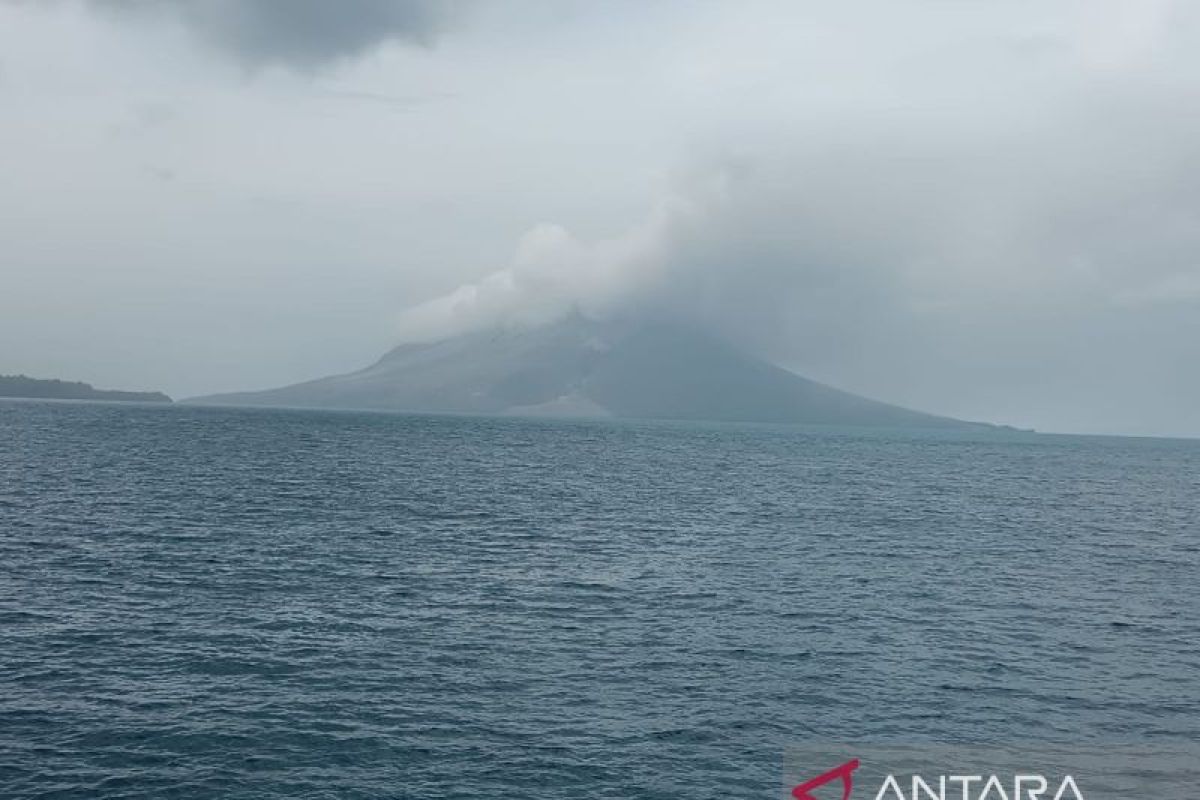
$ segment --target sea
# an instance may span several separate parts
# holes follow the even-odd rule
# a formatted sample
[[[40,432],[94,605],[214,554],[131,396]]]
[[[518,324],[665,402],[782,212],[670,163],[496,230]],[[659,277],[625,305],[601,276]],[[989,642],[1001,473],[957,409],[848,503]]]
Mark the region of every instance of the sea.
[[[1200,441],[988,432],[926,432],[664,422],[566,421],[95,403],[0,401],[0,798],[779,798],[784,751],[805,741],[1175,743],[1200,740]]]

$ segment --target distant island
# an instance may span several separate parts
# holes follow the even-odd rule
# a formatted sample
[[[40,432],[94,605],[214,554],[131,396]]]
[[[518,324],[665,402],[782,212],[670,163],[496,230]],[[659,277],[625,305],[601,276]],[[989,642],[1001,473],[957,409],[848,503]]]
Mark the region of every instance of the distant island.
[[[145,402],[172,403],[172,398],[160,392],[145,392],[102,390],[96,389],[88,383],[53,379],[37,379],[22,375],[0,375],[0,397],[10,398],[45,399],[96,400],[128,402]]]
[[[430,342],[401,344],[367,369],[269,390],[184,399],[183,403],[386,410],[412,412],[557,417],[600,417],[728,421],[964,430],[1001,430],[995,426],[924,413],[855,395],[805,378],[693,327],[655,321],[596,321],[576,313],[562,320],[532,327],[494,327]]]

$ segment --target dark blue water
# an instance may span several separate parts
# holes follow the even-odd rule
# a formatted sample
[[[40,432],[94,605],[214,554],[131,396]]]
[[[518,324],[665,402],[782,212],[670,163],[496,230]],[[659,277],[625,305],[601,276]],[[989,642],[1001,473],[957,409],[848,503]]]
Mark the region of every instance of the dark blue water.
[[[868,738],[901,741],[1195,741],[1200,729],[1200,442],[1065,437],[916,435],[697,425],[544,422],[164,407],[0,402],[0,795],[7,797],[633,798],[776,797],[785,746],[812,739]]]

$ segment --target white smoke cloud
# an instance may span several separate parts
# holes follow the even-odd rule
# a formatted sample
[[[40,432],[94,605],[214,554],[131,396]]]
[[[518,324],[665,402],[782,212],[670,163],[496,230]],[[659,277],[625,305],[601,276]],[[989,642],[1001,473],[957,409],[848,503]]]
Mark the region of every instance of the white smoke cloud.
[[[846,125],[839,136],[783,134],[748,142],[736,168],[724,160],[675,183],[644,219],[611,239],[585,243],[556,225],[541,225],[523,237],[511,266],[402,316],[404,338],[430,338],[493,325],[537,324],[577,310],[592,316],[668,316],[716,331],[800,372],[862,393],[938,412],[1020,422],[1009,410],[1019,404],[1038,404],[1057,428],[1078,427],[1157,402],[1171,414],[1184,390],[1157,393],[1139,387],[1174,385],[1187,380],[1181,366],[1200,355],[1193,331],[1200,276],[1200,195],[1195,170],[1200,161],[1200,122],[1190,112],[1199,96],[1191,85],[1132,91],[1129,86],[1090,84],[1066,96],[1031,97],[1014,104],[1027,122],[1000,126],[989,116],[948,127],[929,124],[922,114],[892,115],[887,126]],[[1112,364],[1121,363],[1125,380],[1114,380]],[[939,397],[965,398],[939,405]]]
[[[678,254],[718,212],[734,173],[729,167],[713,168],[682,177],[656,202],[647,217],[619,235],[591,243],[583,242],[559,224],[539,223],[521,237],[510,265],[481,279],[402,313],[399,323],[400,336],[403,341],[426,341],[493,326],[529,326],[550,322],[577,311],[594,319],[624,312],[646,300],[672,291],[669,283],[678,264]]]
[[[823,332],[823,338],[857,338],[885,319],[995,313],[998,301],[1017,309],[1126,306],[1191,300],[1200,271],[1199,195],[1188,175],[1200,156],[1200,125],[1167,99],[1152,107],[1109,96],[1100,116],[1093,105],[1063,108],[1037,127],[1001,132],[977,130],[970,145],[918,125],[796,148],[764,145],[753,159],[721,160],[687,172],[667,189],[644,218],[612,238],[586,243],[556,223],[538,224],[521,238],[510,266],[401,314],[400,328],[403,339],[431,339],[489,326],[540,324],[576,310],[594,317],[633,312],[681,316],[763,344]]]

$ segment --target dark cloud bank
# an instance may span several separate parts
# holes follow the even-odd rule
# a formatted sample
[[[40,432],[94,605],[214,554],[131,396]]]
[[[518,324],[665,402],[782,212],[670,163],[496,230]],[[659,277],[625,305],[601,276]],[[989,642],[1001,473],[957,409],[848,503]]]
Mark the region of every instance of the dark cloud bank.
[[[176,19],[204,41],[252,67],[273,64],[308,70],[339,60],[354,57],[390,41],[429,45],[452,16],[457,4],[435,0],[92,0],[93,6],[110,13]]]

